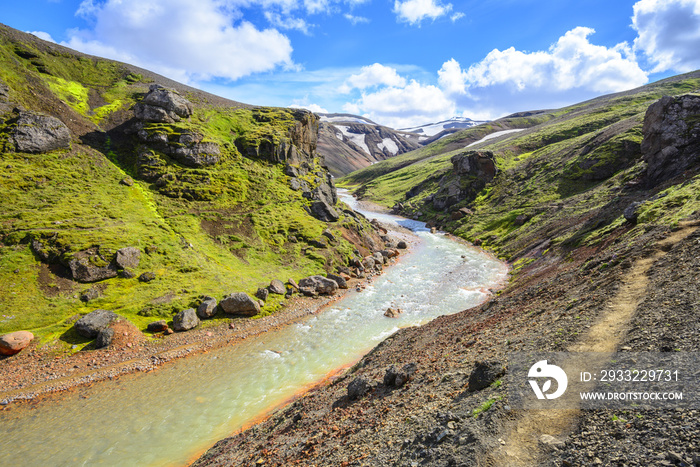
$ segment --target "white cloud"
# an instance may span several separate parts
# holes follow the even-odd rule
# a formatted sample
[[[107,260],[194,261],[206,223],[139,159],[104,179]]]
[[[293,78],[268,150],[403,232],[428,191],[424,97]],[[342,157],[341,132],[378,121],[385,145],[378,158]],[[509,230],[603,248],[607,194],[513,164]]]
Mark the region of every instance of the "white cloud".
[[[27,31],[28,33],[33,35],[43,40],[50,42],[56,43],[56,42],[49,33],[42,31]]]
[[[283,16],[277,13],[269,11],[266,11],[264,14],[269,23],[275,27],[287,30],[298,30],[308,35],[309,33],[310,26],[304,19],[291,16]]]
[[[452,22],[455,22],[465,17],[466,16],[464,13],[460,12],[457,12],[450,17],[450,18]]]
[[[362,67],[360,73],[351,75],[339,89],[340,93],[348,93],[354,89],[358,89],[362,90],[370,87],[381,86],[395,86],[402,87],[406,85],[406,80],[400,76],[395,68],[390,67],[377,63],[368,66]]]
[[[343,16],[354,25],[356,25],[362,23],[368,23],[370,22],[369,18],[364,17],[360,16],[355,16],[349,13],[347,13],[343,15]]]
[[[635,51],[644,53],[654,66],[652,72],[660,72],[670,70],[685,72],[700,68],[700,0],[641,0],[633,6],[633,28],[639,33],[634,42]]]
[[[481,113],[490,113],[495,116],[516,111],[557,107],[570,104],[604,93],[626,90],[645,84],[648,80],[647,75],[638,65],[629,46],[624,43],[610,48],[589,43],[588,36],[595,32],[591,28],[577,27],[564,35],[546,51],[522,52],[512,47],[503,51],[495,49],[481,61],[463,70],[457,61],[452,59],[444,63],[438,74],[438,81],[441,88],[462,107]]]
[[[443,5],[435,0],[407,0],[405,1],[395,0],[394,5],[394,12],[400,21],[404,21],[413,25],[418,24],[425,19],[434,19],[447,14],[452,10],[452,4]]]
[[[66,45],[84,52],[130,62],[157,71],[175,79],[204,80],[219,77],[233,80],[253,73],[269,71],[279,67],[294,67],[291,56],[292,47],[288,38],[275,29],[259,29],[249,22],[240,20],[240,12],[230,7],[224,8],[220,0],[107,0],[97,3],[92,0],[85,0],[77,13],[95,24],[92,30],[72,30]]]
[[[315,104],[293,104],[288,107],[292,108],[296,108],[309,110],[315,113],[329,113],[328,110],[327,110],[319,105]]]
[[[424,85],[413,80],[404,87],[387,87],[372,93],[363,93],[359,100],[346,104],[343,108],[346,112],[365,115],[372,120],[394,128],[403,128],[446,119],[454,115],[456,110],[454,102],[447,98],[440,88],[430,85]]]

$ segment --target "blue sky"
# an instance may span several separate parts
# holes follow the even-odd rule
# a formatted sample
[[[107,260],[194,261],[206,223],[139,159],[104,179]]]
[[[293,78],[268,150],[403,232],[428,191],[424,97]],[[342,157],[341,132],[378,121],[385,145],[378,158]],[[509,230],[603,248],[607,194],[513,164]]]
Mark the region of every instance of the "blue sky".
[[[0,22],[87,53],[133,63],[186,83],[235,100],[258,105],[303,106],[320,112],[347,112],[366,116],[378,122],[398,128],[459,116],[481,119],[501,116],[517,111],[559,107],[603,94],[630,89],[661,78],[700,68],[700,0],[481,0],[477,1],[415,0],[26,0],[3,5]]]

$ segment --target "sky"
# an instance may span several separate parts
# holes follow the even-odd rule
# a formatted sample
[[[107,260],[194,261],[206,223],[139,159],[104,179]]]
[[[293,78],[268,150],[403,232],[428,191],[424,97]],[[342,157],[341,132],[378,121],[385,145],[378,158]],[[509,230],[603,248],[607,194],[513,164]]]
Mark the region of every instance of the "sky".
[[[3,0],[0,22],[83,52],[131,63],[201,89],[247,104],[307,108],[316,112],[357,114],[396,129],[444,120],[456,116],[490,120],[519,111],[557,108],[609,93],[631,89],[669,76],[700,69],[700,0],[367,0]]]

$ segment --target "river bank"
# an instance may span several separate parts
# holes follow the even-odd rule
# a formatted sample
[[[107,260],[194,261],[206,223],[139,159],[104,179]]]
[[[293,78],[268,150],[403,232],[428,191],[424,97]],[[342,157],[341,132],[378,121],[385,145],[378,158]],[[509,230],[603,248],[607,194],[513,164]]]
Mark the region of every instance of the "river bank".
[[[351,279],[348,283],[348,289],[340,289],[332,296],[307,297],[300,295],[293,295],[279,312],[258,319],[234,318],[222,324],[205,326],[185,333],[177,333],[167,336],[158,334],[151,338],[146,337],[130,323],[122,321],[115,329],[115,339],[113,344],[106,348],[77,352],[68,356],[58,355],[49,347],[41,348],[34,343],[20,354],[0,359],[0,410],[4,410],[10,402],[36,401],[43,396],[76,388],[132,373],[152,371],[173,360],[190,356],[224,346],[235,345],[247,339],[258,337],[269,331],[293,324],[303,318],[321,312],[349,292],[356,293],[372,282],[373,276],[362,279]],[[410,251],[419,240],[405,229],[392,231],[392,235],[406,242]],[[400,260],[401,256],[390,259],[390,266]]]

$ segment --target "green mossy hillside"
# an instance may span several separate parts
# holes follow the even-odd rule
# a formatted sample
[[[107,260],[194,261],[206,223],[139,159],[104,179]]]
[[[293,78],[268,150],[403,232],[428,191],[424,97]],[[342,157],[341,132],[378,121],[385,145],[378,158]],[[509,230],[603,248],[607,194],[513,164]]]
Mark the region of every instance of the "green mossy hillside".
[[[509,123],[510,128],[525,128],[516,133],[445,152],[433,145],[388,160],[351,174],[340,180],[339,184],[349,187],[360,196],[388,207],[396,206],[406,215],[422,219],[494,251],[503,257],[514,260],[533,251],[541,252],[557,244],[574,245],[595,244],[620,227],[625,227],[624,238],[633,239],[653,223],[672,225],[700,208],[700,195],[694,189],[699,180],[693,173],[680,185],[643,190],[639,183],[646,166],[641,156],[642,124],[647,107],[662,96],[688,93],[700,90],[700,73],[695,72],[654,83],[632,91],[606,96],[559,110],[541,112],[535,125]],[[465,199],[443,210],[436,210],[431,200],[440,189],[459,179],[453,171],[451,158],[471,150],[491,151],[495,156],[498,173],[474,198]],[[493,124],[475,127],[450,135],[453,140],[468,141],[506,126],[500,119]],[[641,202],[637,226],[625,225],[623,210],[633,201]],[[454,212],[467,207],[461,214]]]
[[[2,26],[0,30],[0,84],[6,84],[10,95],[0,102],[0,136],[2,140],[0,187],[3,208],[0,221],[0,334],[25,328],[60,349],[77,351],[89,343],[70,330],[77,316],[99,308],[112,310],[144,329],[153,319],[170,319],[175,312],[198,304],[204,294],[218,298],[235,291],[254,292],[274,279],[288,280],[333,270],[347,262],[361,246],[343,239],[373,235],[369,223],[341,213],[340,221],[328,224],[309,215],[310,200],[291,188],[284,162],[242,155],[240,148],[288,148],[294,145],[305,159],[300,177],[311,190],[323,183],[328,172],[313,154],[313,141],[302,141],[306,131],[314,132],[313,121],[300,123],[298,110],[254,108],[182,88],[181,94],[195,104],[193,117],[174,123],[136,123],[132,109],[158,77],[115,62],[85,56]],[[9,141],[7,120],[17,106],[58,117],[70,128],[73,138],[71,148],[43,154],[16,153]],[[97,267],[106,265],[118,249],[132,246],[141,250],[140,264],[131,273],[154,272],[156,279],[147,283],[118,277],[94,283],[74,282],[68,263],[82,251],[98,251],[90,258]],[[215,143],[220,149],[220,162],[203,168],[181,165],[158,146],[143,142],[136,133],[140,127],[149,135],[164,134],[173,148],[182,134],[198,134],[202,143]],[[141,153],[153,156],[156,178],[143,178]],[[262,310],[265,315],[280,309],[284,300],[273,295]],[[80,297],[90,289],[97,297],[85,303]],[[229,319],[221,314],[203,325]],[[32,245],[37,240],[45,248],[39,253]],[[324,230],[336,239],[327,242]]]

